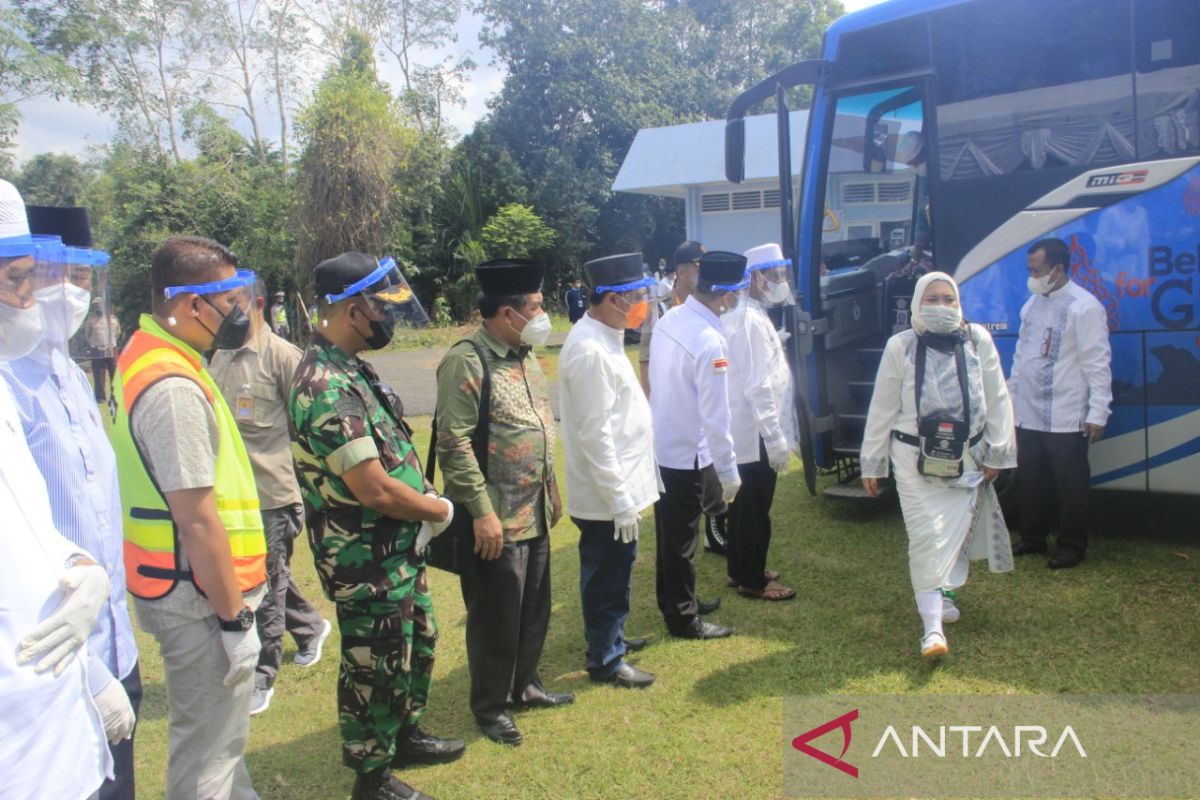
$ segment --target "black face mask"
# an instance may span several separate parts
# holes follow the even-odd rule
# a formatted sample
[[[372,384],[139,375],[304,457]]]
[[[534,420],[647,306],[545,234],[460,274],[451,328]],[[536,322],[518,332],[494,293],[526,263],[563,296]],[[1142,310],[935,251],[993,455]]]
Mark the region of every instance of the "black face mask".
[[[246,342],[249,334],[251,319],[236,303],[229,312],[224,314],[213,304],[207,298],[202,296],[222,317],[222,321],[215,333],[212,347],[215,351],[219,349],[232,350],[242,347]]]
[[[383,320],[368,320],[370,334],[365,336],[359,332],[369,349],[377,350],[387,346],[393,339],[397,321],[395,307],[390,304],[384,304],[382,312]]]

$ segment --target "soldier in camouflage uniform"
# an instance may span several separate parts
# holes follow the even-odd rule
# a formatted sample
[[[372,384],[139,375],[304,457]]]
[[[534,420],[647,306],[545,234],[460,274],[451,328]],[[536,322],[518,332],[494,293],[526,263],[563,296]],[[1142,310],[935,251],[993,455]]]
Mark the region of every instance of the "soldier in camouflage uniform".
[[[314,272],[320,307],[320,323],[293,377],[289,403],[293,455],[307,512],[309,539],[324,592],[335,603],[341,638],[341,661],[337,694],[344,763],[357,773],[353,800],[428,798],[391,775],[391,767],[415,763],[443,763],[457,759],[466,747],[462,741],[433,737],[418,728],[430,688],[437,632],[426,582],[424,556],[414,545],[423,524],[440,533],[454,512],[450,503],[427,486],[398,397],[356,353],[385,346],[394,332],[398,295],[388,293],[398,277],[393,265],[358,253],[347,253],[320,263]]]

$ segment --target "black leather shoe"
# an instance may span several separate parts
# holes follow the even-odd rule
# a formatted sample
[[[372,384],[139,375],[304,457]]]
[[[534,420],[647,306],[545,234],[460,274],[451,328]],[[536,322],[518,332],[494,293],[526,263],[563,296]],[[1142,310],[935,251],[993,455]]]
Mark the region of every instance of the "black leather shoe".
[[[1060,552],[1051,558],[1047,564],[1050,569],[1064,569],[1076,567],[1082,562],[1084,558],[1082,554],[1073,552]]]
[[[711,601],[704,601],[697,599],[698,611],[698,616],[704,616],[712,614],[720,608],[721,604],[721,599],[719,597]]]
[[[655,681],[655,676],[623,662],[614,673],[605,677],[592,676],[591,681],[599,683],[607,683],[626,688],[641,689],[651,686]]]
[[[511,705],[515,709],[535,709],[552,708],[572,704],[576,696],[572,693],[556,693],[544,691],[530,698],[516,701]]]
[[[1044,554],[1048,551],[1045,543],[1037,544],[1021,539],[1012,546],[1012,552],[1014,556],[1020,556],[1030,554]]]
[[[414,726],[406,735],[403,731],[397,741],[396,752],[391,765],[397,767],[416,764],[440,764],[453,762],[462,756],[465,751],[465,742],[459,739],[443,738],[431,735]]]
[[[637,652],[643,650],[648,644],[648,640],[642,636],[637,638],[629,639],[625,639],[624,642],[627,652]]]
[[[502,715],[490,723],[479,722],[480,731],[491,741],[511,746],[519,746],[523,741],[523,736],[520,732],[511,718],[506,715]]]
[[[734,627],[714,624],[695,617],[688,626],[680,629],[669,630],[670,634],[678,638],[693,639],[712,639],[728,637],[734,633]]]
[[[433,798],[402,782],[394,776],[390,775],[382,779],[378,773],[359,774],[356,780],[352,791],[351,800],[434,800]]]

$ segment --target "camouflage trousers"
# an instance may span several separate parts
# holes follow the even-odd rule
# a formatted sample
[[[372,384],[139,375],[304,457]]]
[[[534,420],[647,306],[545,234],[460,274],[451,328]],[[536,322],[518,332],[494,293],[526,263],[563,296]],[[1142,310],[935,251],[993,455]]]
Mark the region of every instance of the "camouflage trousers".
[[[336,607],[341,639],[341,658],[337,695],[344,764],[357,772],[365,772],[389,765],[394,755],[399,732],[418,723],[425,710],[432,677],[437,630],[426,582],[425,571],[423,567],[399,585],[382,594],[363,601],[336,602]]]

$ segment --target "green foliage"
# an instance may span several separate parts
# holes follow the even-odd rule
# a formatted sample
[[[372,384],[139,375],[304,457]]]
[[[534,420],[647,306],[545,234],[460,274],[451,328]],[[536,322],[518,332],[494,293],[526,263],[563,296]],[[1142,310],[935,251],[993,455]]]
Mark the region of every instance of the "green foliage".
[[[24,201],[31,205],[68,206],[79,205],[86,189],[94,178],[94,170],[91,165],[82,163],[72,155],[43,153],[35,156],[25,164],[13,182],[20,192]]]
[[[502,207],[490,218],[481,231],[482,243],[487,252],[498,258],[536,258],[545,255],[554,242],[555,234],[529,206],[513,202]]]
[[[37,47],[35,40],[35,30],[29,20],[10,4],[0,5],[0,174],[10,174],[13,170],[14,140],[21,118],[17,103],[43,95],[60,96],[76,91],[80,85],[79,77],[59,54]]]

